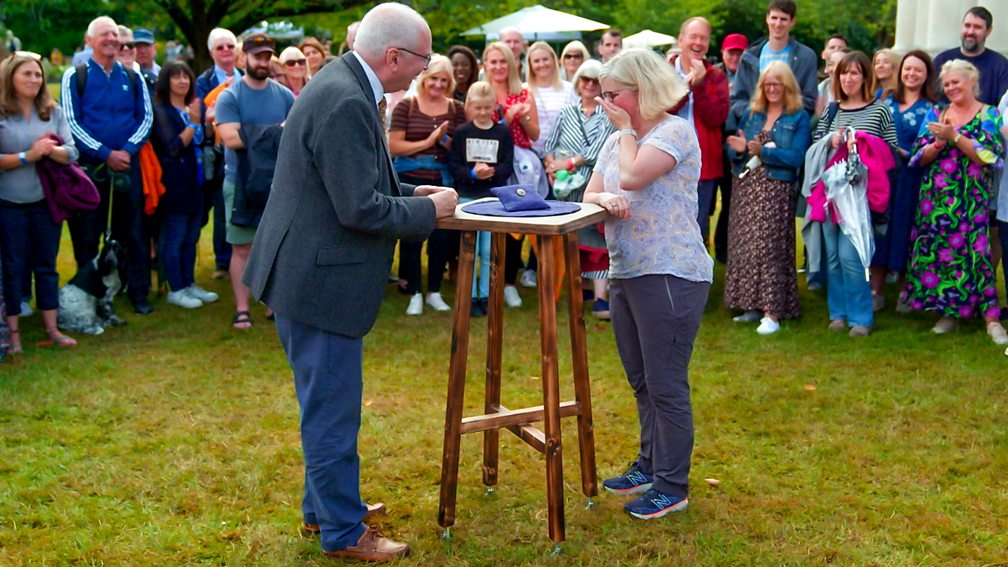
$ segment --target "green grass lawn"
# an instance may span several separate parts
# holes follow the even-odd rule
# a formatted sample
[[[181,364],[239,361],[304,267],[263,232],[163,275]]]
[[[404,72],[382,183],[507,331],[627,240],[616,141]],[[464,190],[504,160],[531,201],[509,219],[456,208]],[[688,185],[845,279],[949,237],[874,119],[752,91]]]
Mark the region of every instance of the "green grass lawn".
[[[463,438],[456,526],[450,543],[441,542],[436,522],[451,316],[427,311],[421,318],[404,315],[407,299],[390,289],[377,324],[365,341],[365,395],[360,446],[364,498],[387,503],[391,513],[379,523],[386,534],[412,544],[408,565],[818,565],[986,565],[1008,562],[1008,361],[976,322],[942,338],[928,333],[934,319],[926,315],[897,316],[889,310],[878,317],[874,335],[857,340],[827,331],[825,299],[802,288],[803,318],[786,322],[776,336],[759,337],[754,324],[736,325],[721,305],[720,266],[694,353],[691,372],[696,429],[690,510],[647,524],[622,513],[623,498],[603,494],[593,510],[583,508],[574,422],[564,421],[567,539],[557,559],[547,534],[543,458],[505,431],[502,435],[500,483],[490,496],[481,484],[481,436]],[[185,311],[156,298],[153,316],[135,316],[122,299],[117,306],[130,323],[68,350],[33,346],[43,336],[37,316],[22,322],[26,351],[16,364],[0,364],[0,565],[325,565],[316,540],[299,535],[302,474],[297,407],[289,368],[262,306],[252,312],[257,326],[243,333],[229,328],[233,302],[227,282],[211,281],[209,239],[203,238],[197,279],[224,299],[201,310]],[[588,343],[600,478],[622,470],[634,455],[637,430],[633,398],[620,367],[610,326],[588,318]],[[541,404],[536,300],[524,289],[525,307],[505,312],[504,404],[513,407]],[[471,343],[467,415],[481,411],[486,319],[476,320]],[[561,350],[562,393],[572,400],[569,354]],[[73,273],[65,241],[60,266],[64,279]],[[567,316],[559,314],[560,346],[567,344]]]

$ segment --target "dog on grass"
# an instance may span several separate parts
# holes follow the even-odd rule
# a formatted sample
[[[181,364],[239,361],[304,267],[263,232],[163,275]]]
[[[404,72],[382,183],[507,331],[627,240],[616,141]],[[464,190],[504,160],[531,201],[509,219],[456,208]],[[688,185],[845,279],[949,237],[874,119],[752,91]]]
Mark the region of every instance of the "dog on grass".
[[[125,321],[116,315],[112,300],[122,287],[119,271],[121,259],[125,258],[122,246],[116,240],[107,240],[99,255],[92,261],[80,267],[76,275],[59,290],[58,326],[63,330],[91,335],[103,334],[105,327],[125,325]]]

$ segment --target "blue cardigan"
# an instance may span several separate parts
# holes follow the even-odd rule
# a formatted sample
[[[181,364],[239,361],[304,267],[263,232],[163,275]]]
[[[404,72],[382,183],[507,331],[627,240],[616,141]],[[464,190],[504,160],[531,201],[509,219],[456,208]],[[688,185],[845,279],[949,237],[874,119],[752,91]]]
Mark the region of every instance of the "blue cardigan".
[[[761,158],[768,178],[784,181],[795,181],[798,177],[798,171],[804,163],[805,154],[811,142],[811,131],[809,115],[801,109],[790,114],[782,114],[774,124],[770,132],[770,137],[777,147],[769,148],[764,145]],[[766,114],[762,112],[744,113],[740,126],[744,133],[746,140],[751,140],[762,130],[766,121]],[[740,154],[729,148],[729,157],[733,162],[732,174],[739,175],[749,157],[748,152]]]

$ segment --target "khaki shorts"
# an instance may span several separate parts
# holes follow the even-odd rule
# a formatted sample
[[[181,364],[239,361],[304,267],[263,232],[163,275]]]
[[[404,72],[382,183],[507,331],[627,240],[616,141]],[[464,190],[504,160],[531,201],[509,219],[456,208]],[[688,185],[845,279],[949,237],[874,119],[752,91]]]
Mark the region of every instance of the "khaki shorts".
[[[226,242],[233,245],[247,245],[252,244],[256,230],[250,227],[242,227],[231,224],[231,220],[235,191],[235,186],[232,182],[224,181],[222,188],[225,212],[226,236]]]

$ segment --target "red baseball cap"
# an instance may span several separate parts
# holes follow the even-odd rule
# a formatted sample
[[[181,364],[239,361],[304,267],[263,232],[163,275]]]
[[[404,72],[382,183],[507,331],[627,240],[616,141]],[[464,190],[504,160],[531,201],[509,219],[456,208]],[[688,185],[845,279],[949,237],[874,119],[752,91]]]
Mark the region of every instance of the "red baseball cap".
[[[743,35],[738,33],[732,33],[725,37],[722,43],[722,50],[745,50],[748,46],[747,38]]]

